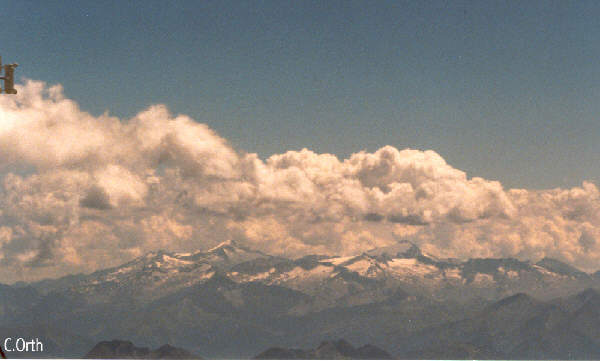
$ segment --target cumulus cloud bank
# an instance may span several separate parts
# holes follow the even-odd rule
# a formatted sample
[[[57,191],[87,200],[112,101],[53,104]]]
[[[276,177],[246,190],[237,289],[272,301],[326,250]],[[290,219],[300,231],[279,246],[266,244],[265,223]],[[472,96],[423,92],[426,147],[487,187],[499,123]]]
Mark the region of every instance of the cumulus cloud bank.
[[[536,260],[545,256],[558,258],[590,271],[597,269],[600,256],[600,196],[597,186],[585,181],[581,187],[536,191],[520,189],[505,190],[499,182],[475,177],[469,179],[463,171],[451,167],[437,152],[395,148],[387,145],[373,153],[361,151],[342,161],[331,154],[318,154],[306,149],[274,155],[263,161],[257,155],[238,152],[210,128],[183,115],[172,116],[164,105],[154,105],[126,121],[107,115],[95,117],[79,109],[76,103],[64,97],[61,86],[47,87],[44,83],[31,81],[19,87],[17,96],[0,96],[0,278],[6,282],[89,271],[115,265],[154,249],[181,251],[204,249],[230,238],[267,252],[292,256],[314,253],[350,254],[409,238],[431,254],[447,257],[513,257]]]

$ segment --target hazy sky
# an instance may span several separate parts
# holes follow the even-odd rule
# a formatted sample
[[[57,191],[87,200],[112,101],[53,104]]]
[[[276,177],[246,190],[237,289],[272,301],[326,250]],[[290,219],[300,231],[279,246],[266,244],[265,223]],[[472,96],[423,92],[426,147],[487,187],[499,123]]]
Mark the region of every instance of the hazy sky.
[[[573,187],[588,179],[597,184],[600,179],[600,149],[598,119],[600,112],[600,4],[596,1],[297,1],[3,1],[0,7],[0,54],[5,62],[18,62],[17,77],[63,84],[67,96],[78,102],[83,110],[98,115],[106,111],[125,119],[151,104],[165,103],[173,113],[182,113],[210,126],[238,149],[259,154],[263,158],[289,150],[307,148],[319,153],[331,153],[343,158],[361,149],[373,151],[385,145],[439,152],[448,163],[472,176],[498,180],[506,187],[535,188]]]

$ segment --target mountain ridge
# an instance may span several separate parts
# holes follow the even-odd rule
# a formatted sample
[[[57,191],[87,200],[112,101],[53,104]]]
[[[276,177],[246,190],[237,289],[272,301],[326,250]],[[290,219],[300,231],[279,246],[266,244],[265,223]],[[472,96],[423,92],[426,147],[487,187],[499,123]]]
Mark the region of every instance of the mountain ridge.
[[[439,355],[445,349],[452,351],[449,355],[467,355],[475,358],[496,357],[536,357],[538,348],[546,349],[546,359],[558,355],[566,359],[570,354],[591,357],[600,338],[600,316],[599,285],[594,279],[569,270],[556,273],[541,265],[510,258],[477,258],[464,261],[446,260],[429,256],[417,250],[414,244],[403,242],[394,247],[347,256],[311,255],[293,259],[270,255],[228,242],[206,251],[190,253],[152,252],[119,266],[80,276],[32,284],[0,287],[0,322],[14,328],[17,322],[28,324],[30,330],[43,329],[43,325],[58,325],[81,337],[79,341],[55,340],[51,348],[52,355],[74,357],[67,348],[85,346],[92,340],[126,339],[155,349],[166,343],[180,345],[194,353],[213,358],[250,358],[274,345],[289,349],[296,346],[306,351],[323,340],[345,339],[353,343],[378,345],[403,357],[418,358],[414,355]],[[567,329],[570,335],[561,338],[562,331]],[[583,350],[573,353],[572,347]]]
[[[376,248],[351,256],[309,255],[293,259],[271,255],[240,245],[237,241],[228,240],[208,250],[185,253],[158,251],[150,252],[118,266],[101,270],[82,276],[66,276],[58,279],[38,281],[28,285],[43,293],[58,290],[70,289],[81,294],[98,295],[98,299],[108,300],[112,297],[133,295],[143,299],[154,299],[197,283],[207,282],[215,273],[219,273],[238,283],[256,282],[287,287],[319,298],[330,290],[322,306],[331,305],[348,295],[349,289],[366,291],[381,287],[402,288],[413,293],[428,294],[438,298],[464,298],[464,294],[491,299],[497,299],[520,292],[527,292],[544,299],[549,299],[563,295],[562,289],[568,289],[570,293],[600,285],[600,279],[557,260],[545,258],[536,263],[509,258],[474,258],[463,261],[438,258],[424,254],[415,243],[404,240],[390,246]],[[470,291],[450,293],[451,288]]]

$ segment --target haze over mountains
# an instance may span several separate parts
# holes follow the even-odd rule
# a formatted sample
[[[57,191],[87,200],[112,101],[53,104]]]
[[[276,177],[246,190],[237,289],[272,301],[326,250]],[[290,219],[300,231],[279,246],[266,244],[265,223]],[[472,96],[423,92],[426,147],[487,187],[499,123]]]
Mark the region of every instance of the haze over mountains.
[[[286,349],[278,347],[271,348],[257,355],[254,359],[363,359],[361,360],[373,359],[377,360],[394,359],[387,352],[371,345],[366,345],[356,348],[343,339],[335,341],[323,341],[318,347],[309,350],[295,349]]]
[[[194,354],[207,358],[250,358],[273,346],[310,349],[324,340],[344,338],[353,344],[371,344],[390,352],[394,357],[471,358],[501,357],[532,358],[600,358],[600,278],[549,258],[533,263],[511,259],[439,259],[428,255],[406,240],[393,246],[375,249],[355,256],[315,255],[292,259],[269,255],[229,241],[205,252],[186,253],[152,252],[120,266],[92,273],[11,286],[0,285],[0,323],[7,326],[0,330],[0,337],[18,332],[48,339],[48,356],[80,357],[100,340],[124,339],[156,348],[166,343],[189,350]]]
[[[255,356],[254,359],[376,359],[380,360],[385,359],[393,359],[387,352],[371,345],[366,345],[356,348],[343,339],[333,341],[323,341],[318,347],[309,350],[295,349],[289,349],[278,347],[273,347]],[[92,359],[198,359],[200,358],[183,349],[174,347],[167,344],[155,350],[151,350],[146,347],[138,347],[129,341],[119,340],[113,340],[111,341],[103,341],[94,346],[85,356],[85,358]]]

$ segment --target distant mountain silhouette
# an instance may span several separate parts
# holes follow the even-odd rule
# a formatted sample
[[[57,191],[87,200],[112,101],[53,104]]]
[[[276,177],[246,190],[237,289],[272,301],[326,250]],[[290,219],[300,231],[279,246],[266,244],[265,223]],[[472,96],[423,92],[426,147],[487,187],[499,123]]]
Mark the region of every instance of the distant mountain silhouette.
[[[457,360],[490,359],[501,359],[505,356],[501,353],[497,353],[492,350],[487,349],[467,343],[457,343],[449,345],[436,346],[422,350],[410,352],[406,354],[402,355],[401,359],[420,360],[428,360],[453,359]]]
[[[177,348],[166,344],[155,350],[151,350],[146,347],[137,347],[131,341],[117,340],[113,340],[111,341],[104,341],[100,342],[85,355],[85,358],[92,359],[170,359],[174,360],[193,359],[202,359],[198,357],[183,349]]]
[[[358,348],[354,347],[345,340],[341,339],[337,341],[324,341],[315,349],[308,350],[294,349],[289,349],[277,347],[270,348],[255,357],[254,359],[381,359],[394,359],[387,352],[375,346],[368,344]]]

